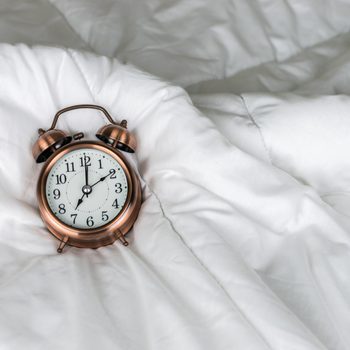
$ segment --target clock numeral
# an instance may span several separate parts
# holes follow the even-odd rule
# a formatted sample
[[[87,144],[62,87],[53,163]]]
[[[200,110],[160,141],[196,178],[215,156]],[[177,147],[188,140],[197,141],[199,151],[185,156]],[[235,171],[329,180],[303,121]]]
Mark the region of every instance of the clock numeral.
[[[102,159],[100,159],[98,160],[99,164],[99,169],[103,169],[102,163]]]
[[[86,223],[88,227],[92,227],[94,224],[93,217],[91,216],[89,216],[86,221]]]
[[[66,212],[65,205],[64,204],[60,204],[59,207],[59,213],[61,214],[65,214]]]
[[[62,175],[56,175],[56,183],[57,185],[66,183],[67,179],[65,174],[60,174]]]
[[[80,157],[79,160],[80,158],[80,165],[81,167],[85,167],[85,165],[90,166],[91,166],[91,158],[88,156],[84,155],[84,157]]]
[[[75,224],[77,216],[77,214],[72,214],[70,215],[72,219],[73,217],[73,224]]]
[[[107,221],[109,218],[108,214],[107,216],[107,211],[102,211],[102,221]]]
[[[60,190],[58,189],[54,189],[53,191],[54,199],[57,200],[60,198]]]
[[[118,201],[119,200],[115,199],[112,205],[112,207],[116,208],[117,210],[119,207]]]
[[[110,176],[111,179],[116,179],[116,170],[115,169],[111,169],[109,170]]]
[[[75,172],[75,166],[74,162],[70,162],[72,163],[66,163],[66,172]]]
[[[115,192],[118,194],[122,192],[122,184],[120,183],[116,183],[115,186],[116,187]]]

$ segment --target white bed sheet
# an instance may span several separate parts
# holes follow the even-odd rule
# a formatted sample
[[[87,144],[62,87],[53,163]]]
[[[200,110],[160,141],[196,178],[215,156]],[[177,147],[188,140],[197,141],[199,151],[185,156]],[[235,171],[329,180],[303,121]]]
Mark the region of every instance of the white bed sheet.
[[[177,1],[149,0],[145,1],[131,0],[0,0],[0,42],[62,46],[78,49],[82,48],[99,54],[117,58],[121,61],[133,64],[148,72],[186,88],[190,93],[247,92],[280,92],[291,91],[305,87],[322,76],[322,80],[310,86],[309,92],[335,93],[348,92],[344,76],[349,77],[348,69],[342,69],[349,52],[350,2],[342,0],[260,0],[256,1],[224,0],[213,1],[207,0]],[[341,76],[334,80],[334,70],[342,70]]]
[[[345,1],[224,1],[220,2],[200,1],[85,1],[1,0],[0,5],[0,41],[65,47],[75,49],[0,45],[0,118],[3,135],[0,141],[0,348],[9,349],[161,349],[321,349],[344,350],[348,348],[350,320],[349,251],[349,165],[347,153],[349,128],[349,96],[319,96],[349,92],[349,3]],[[34,190],[39,168],[31,158],[30,150],[37,128],[47,125],[57,109],[70,104],[87,102],[103,104],[116,116],[128,119],[140,142],[138,157],[139,170],[144,180],[144,204],[138,221],[129,237],[132,243],[128,249],[117,245],[94,251],[84,251],[72,248],[61,256],[55,255],[56,242],[49,236],[38,215]],[[96,113],[87,112],[60,122],[61,127],[71,132],[80,131],[82,123],[91,138],[103,121]],[[75,48],[115,57],[124,62],[131,62],[161,79],[104,57],[78,52]],[[165,83],[162,78],[187,89],[190,97],[182,89]],[[256,90],[274,93],[245,94]],[[276,93],[294,90],[298,95]]]
[[[286,95],[279,98],[265,95],[234,97],[236,108],[230,121],[233,134],[239,124],[253,140],[247,150],[229,134],[220,133],[211,121],[194,107],[186,93],[136,69],[105,58],[69,50],[2,45],[0,49],[0,112],[2,125],[7,131],[1,139],[0,248],[1,281],[0,298],[0,344],[6,349],[127,349],[265,349],[346,349],[348,343],[349,305],[346,295],[350,288],[347,273],[350,264],[348,228],[350,223],[342,205],[347,196],[349,165],[344,156],[347,148],[349,97],[334,97],[327,100]],[[38,215],[35,194],[35,184],[40,168],[33,160],[30,151],[38,127],[48,126],[55,111],[63,106],[83,102],[98,103],[108,108],[114,116],[126,117],[139,142],[137,157],[140,173],[144,181],[144,201],[139,219],[129,237],[131,244],[129,248],[116,245],[97,250],[68,249],[62,256],[56,253],[57,242],[48,233]],[[91,137],[104,120],[97,115],[83,112],[62,120],[60,127],[73,133],[85,129]],[[338,139],[337,148],[329,151],[335,154],[334,164],[307,164],[317,150],[312,145],[323,145],[319,152],[324,152],[334,136]],[[325,201],[322,189],[340,196]],[[318,130],[313,132],[317,120]]]

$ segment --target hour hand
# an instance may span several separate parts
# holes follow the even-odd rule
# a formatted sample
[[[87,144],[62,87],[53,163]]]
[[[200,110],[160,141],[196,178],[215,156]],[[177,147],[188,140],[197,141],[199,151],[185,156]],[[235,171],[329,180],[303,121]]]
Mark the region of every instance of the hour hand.
[[[78,207],[82,204],[84,196],[85,196],[85,192],[82,197],[78,199],[78,202],[75,209],[76,211]]]
[[[99,183],[103,181],[108,177],[111,175],[113,175],[113,173],[109,172],[108,174],[100,178],[98,181],[91,185],[91,189],[93,187]]]

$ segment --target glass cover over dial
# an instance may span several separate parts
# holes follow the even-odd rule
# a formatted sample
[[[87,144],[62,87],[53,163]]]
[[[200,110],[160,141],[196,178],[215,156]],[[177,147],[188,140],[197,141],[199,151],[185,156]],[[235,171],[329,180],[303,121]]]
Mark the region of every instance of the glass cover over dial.
[[[48,175],[45,189],[47,202],[54,215],[63,223],[74,228],[81,229],[95,229],[107,224],[113,220],[118,215],[125,205],[129,189],[126,175],[121,165],[116,158],[107,153],[97,149],[91,148],[81,148],[67,153],[58,160],[51,169]]]

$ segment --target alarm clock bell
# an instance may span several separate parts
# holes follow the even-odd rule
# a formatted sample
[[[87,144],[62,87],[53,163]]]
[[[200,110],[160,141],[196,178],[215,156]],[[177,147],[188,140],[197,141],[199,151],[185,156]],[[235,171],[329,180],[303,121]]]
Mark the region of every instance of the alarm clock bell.
[[[46,131],[42,129],[38,129],[39,136],[38,140],[34,143],[32,150],[33,156],[37,163],[41,163],[45,161],[57,150],[72,141],[72,139],[77,140],[81,139],[84,135],[83,133],[79,133],[72,136],[68,135],[63,131],[55,128],[57,122],[60,115],[70,110],[82,108],[91,108],[100,110],[104,113],[106,117],[111,123],[103,126],[96,132],[96,137],[108,145],[126,152],[134,153],[137,145],[135,136],[127,130],[127,120],[122,120],[120,124],[116,124],[108,113],[103,107],[94,105],[77,105],[75,106],[71,106],[61,110],[57,113],[50,128]]]
[[[45,132],[42,128],[38,130],[39,136],[38,140],[34,144],[32,150],[33,156],[37,163],[41,163],[45,161],[58,149],[72,141],[72,136],[67,135],[66,133],[60,130],[56,129],[52,129]]]

